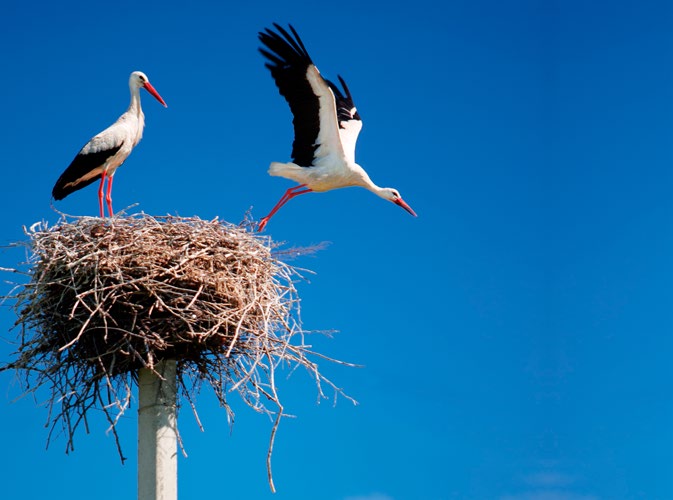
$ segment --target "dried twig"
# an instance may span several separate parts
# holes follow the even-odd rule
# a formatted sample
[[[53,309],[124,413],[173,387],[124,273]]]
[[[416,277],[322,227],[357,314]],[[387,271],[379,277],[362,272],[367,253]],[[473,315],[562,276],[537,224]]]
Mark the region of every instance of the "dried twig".
[[[204,383],[212,387],[231,424],[234,416],[226,395],[234,390],[253,410],[271,415],[273,421],[267,463],[270,487],[274,490],[270,458],[279,421],[284,413],[274,381],[274,369],[281,364],[304,367],[314,378],[322,397],[321,382],[326,382],[338,395],[344,392],[323,376],[313,358],[331,359],[308,350],[299,319],[299,299],[293,282],[301,275],[276,257],[282,255],[268,237],[257,235],[246,221],[237,226],[213,220],[139,214],[109,219],[63,217],[53,228],[42,222],[27,228],[29,256],[26,272],[0,267],[0,271],[27,274],[29,281],[14,287],[7,299],[14,300],[20,343],[13,362],[3,365],[0,370],[16,369],[27,394],[44,385],[50,389],[49,438],[58,429],[66,435],[66,453],[74,449],[74,433],[81,423],[87,426],[86,412],[94,407],[103,411],[113,433],[120,457],[124,460],[115,425],[129,406],[138,368],[153,367],[161,359],[178,359],[178,386],[201,426],[194,399]]]

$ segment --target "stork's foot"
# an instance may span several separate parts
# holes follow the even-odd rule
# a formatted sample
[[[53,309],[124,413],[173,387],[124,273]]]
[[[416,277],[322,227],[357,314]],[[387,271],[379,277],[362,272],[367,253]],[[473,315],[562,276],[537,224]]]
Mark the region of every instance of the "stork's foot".
[[[270,219],[270,217],[268,216],[263,218],[262,218],[259,223],[257,231],[260,232],[262,232]]]

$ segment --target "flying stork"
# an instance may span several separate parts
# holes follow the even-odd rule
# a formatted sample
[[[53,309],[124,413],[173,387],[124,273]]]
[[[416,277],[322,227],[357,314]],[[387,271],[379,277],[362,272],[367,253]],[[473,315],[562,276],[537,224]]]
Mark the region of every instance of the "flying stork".
[[[293,161],[288,163],[272,162],[269,169],[269,175],[283,177],[296,181],[300,185],[289,188],[269,214],[260,221],[258,231],[262,231],[272,216],[293,197],[310,192],[321,192],[344,187],[359,186],[367,189],[379,196],[400,206],[413,215],[417,215],[394,188],[381,188],[373,183],[364,169],[355,162],[355,148],[358,135],[362,127],[361,119],[344,79],[338,76],[343,92],[332,82],[323,78],[313,62],[295,29],[289,24],[290,33],[274,22],[275,31],[269,28],[259,34],[259,39],[265,47],[258,49],[268,61],[265,65],[270,71],[280,93],[287,101],[293,114],[294,139],[291,157]]]
[[[146,75],[138,70],[130,74],[129,82],[131,101],[127,111],[112,125],[92,138],[79,152],[68,167],[58,179],[51,194],[55,200],[61,200],[71,193],[91,184],[99,178],[101,179],[98,195],[99,200],[100,216],[104,218],[103,197],[105,180],[108,179],[107,190],[105,195],[109,216],[113,215],[111,195],[113,176],[117,168],[123,164],[133,149],[141,141],[144,125],[144,116],[140,101],[140,88],[144,88],[166,108],[166,103],[150,83]]]

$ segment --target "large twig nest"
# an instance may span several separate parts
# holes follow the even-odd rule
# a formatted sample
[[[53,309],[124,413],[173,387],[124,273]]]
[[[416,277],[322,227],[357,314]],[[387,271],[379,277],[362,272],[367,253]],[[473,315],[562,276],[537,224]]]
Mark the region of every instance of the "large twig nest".
[[[299,300],[293,283],[298,271],[278,259],[270,239],[251,232],[245,223],[240,226],[194,218],[140,216],[106,219],[64,217],[52,228],[41,222],[28,229],[29,243],[28,282],[17,287],[10,296],[15,302],[21,339],[15,360],[2,368],[17,368],[27,392],[45,385],[51,390],[50,411],[51,432],[60,428],[67,436],[66,452],[73,449],[73,435],[91,407],[102,409],[115,432],[114,424],[130,404],[135,374],[140,367],[152,367],[161,359],[178,359],[178,385],[194,410],[194,394],[204,382],[211,386],[231,417],[226,394],[235,389],[254,410],[276,415],[276,425],[283,412],[274,383],[274,369],[283,362],[306,367],[318,383],[326,382],[340,392],[319,373],[317,363],[309,359],[314,354],[305,343],[298,316]]]

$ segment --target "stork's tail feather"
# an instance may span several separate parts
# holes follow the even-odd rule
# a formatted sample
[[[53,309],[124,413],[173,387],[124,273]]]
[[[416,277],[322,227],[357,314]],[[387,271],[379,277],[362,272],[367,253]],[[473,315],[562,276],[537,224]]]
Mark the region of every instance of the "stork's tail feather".
[[[270,166],[268,171],[269,175],[276,176],[283,176],[284,172],[287,168],[287,164],[286,163],[276,162],[271,162]]]

